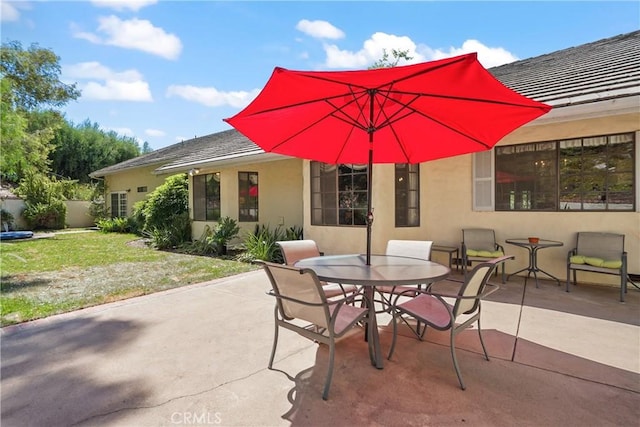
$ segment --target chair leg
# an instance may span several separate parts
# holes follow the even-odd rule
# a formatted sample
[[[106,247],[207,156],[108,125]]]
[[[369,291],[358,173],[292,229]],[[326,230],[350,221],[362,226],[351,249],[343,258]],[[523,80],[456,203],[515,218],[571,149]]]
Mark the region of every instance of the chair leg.
[[[275,320],[274,324],[275,324],[274,338],[272,350],[268,366],[269,369],[272,369],[273,362],[275,357],[278,340],[279,330],[277,314],[278,312],[277,306],[275,310],[274,320]]]
[[[328,399],[329,390],[331,385],[333,369],[335,352],[335,341],[332,336],[329,345],[330,354],[329,361],[329,365],[324,389],[322,397],[324,401]]]
[[[397,324],[396,313],[394,310],[393,315],[393,320],[392,318],[393,328],[392,341],[388,356],[388,360],[390,360],[393,354],[395,348],[397,336]]]
[[[451,353],[455,370],[462,390],[465,390],[466,388],[462,379],[461,373],[458,364],[455,348],[455,335],[454,328],[451,329],[450,340],[450,345]]]
[[[627,284],[627,275],[623,273],[621,275],[621,283],[620,298],[620,302],[624,302],[625,300],[625,296]]]
[[[568,265],[567,267],[567,271],[566,288],[566,292],[570,292],[570,284],[571,270]]]
[[[478,332],[481,344],[485,357],[485,358],[488,362],[490,360],[487,352],[481,330],[480,319],[479,317],[477,321],[478,325]]]
[[[502,263],[502,284],[504,284],[506,283],[505,268],[505,263]]]

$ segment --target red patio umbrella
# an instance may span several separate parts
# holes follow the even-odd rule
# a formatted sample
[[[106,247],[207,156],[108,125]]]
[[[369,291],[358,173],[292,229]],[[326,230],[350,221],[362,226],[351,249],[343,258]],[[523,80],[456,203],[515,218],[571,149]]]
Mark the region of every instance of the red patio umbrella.
[[[245,109],[225,121],[266,151],[333,164],[368,164],[367,264],[370,264],[372,215],[371,200],[373,163],[416,163],[489,149],[510,132],[549,111],[551,107],[523,96],[505,86],[491,75],[477,60],[476,53],[446,59],[398,67],[353,71],[293,71],[277,67],[260,93]]]

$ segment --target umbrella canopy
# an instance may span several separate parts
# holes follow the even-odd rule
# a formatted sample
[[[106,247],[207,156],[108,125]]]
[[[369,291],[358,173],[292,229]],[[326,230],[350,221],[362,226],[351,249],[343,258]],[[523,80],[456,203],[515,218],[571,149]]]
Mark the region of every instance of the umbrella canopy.
[[[523,96],[505,86],[491,75],[478,61],[476,53],[441,60],[397,67],[355,71],[292,71],[277,67],[261,92],[247,107],[226,121],[266,151],[333,164],[369,164],[367,240],[367,261],[370,255],[372,163],[416,163],[489,149],[510,132],[549,111],[551,107]]]

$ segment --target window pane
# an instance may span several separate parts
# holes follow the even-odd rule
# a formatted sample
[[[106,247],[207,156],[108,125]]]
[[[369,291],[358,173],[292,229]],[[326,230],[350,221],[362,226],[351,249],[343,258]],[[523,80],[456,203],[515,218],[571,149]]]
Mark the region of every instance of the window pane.
[[[333,165],[316,162],[311,162],[310,166],[311,182],[311,224],[316,225],[343,225],[348,226],[365,224],[367,201],[367,165]]]
[[[557,210],[557,172],[555,143],[535,143],[504,147],[497,147],[496,152],[496,179],[495,183],[496,195],[496,210]],[[490,192],[490,188],[485,188],[485,191]]]
[[[622,210],[631,211],[635,209],[635,158],[635,142],[633,133],[582,138],[543,143],[525,144],[521,146],[500,147],[496,149],[496,210],[587,210],[591,211]],[[556,149],[558,161],[556,165],[555,155]],[[557,196],[558,204],[554,201]]]
[[[258,222],[258,196],[259,192],[258,181],[258,172],[239,172],[238,175],[239,201],[239,221],[244,222]]]
[[[560,141],[560,150],[561,200],[563,204],[563,209],[600,210],[633,210],[635,202],[634,197],[634,158],[635,142],[632,133],[625,134],[585,138],[580,140],[572,140],[570,145],[565,141]],[[580,155],[579,161],[575,161],[578,151]]]
[[[419,226],[419,165],[403,164],[395,164],[395,227],[412,226]]]
[[[220,209],[221,205],[220,190],[220,173],[211,173],[213,174],[198,175],[193,177],[193,212],[194,220],[201,221],[216,221],[220,219]]]

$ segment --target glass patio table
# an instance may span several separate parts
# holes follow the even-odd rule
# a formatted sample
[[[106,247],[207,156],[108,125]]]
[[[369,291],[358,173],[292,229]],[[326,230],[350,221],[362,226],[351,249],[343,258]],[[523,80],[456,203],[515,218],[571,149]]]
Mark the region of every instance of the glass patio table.
[[[295,263],[295,267],[312,269],[321,281],[364,286],[365,294],[370,300],[368,318],[368,338],[369,350],[372,364],[379,369],[383,369],[383,357],[381,353],[373,296],[376,286],[389,285],[414,285],[427,284],[446,278],[450,273],[450,268],[435,262],[422,259],[385,255],[371,255],[370,265],[366,265],[366,255],[360,254],[352,254],[348,255],[322,256],[304,259]]]
[[[524,248],[529,251],[529,265],[526,267],[507,276],[507,280],[512,276],[524,271],[528,272],[525,278],[525,285],[532,272],[536,283],[536,288],[538,288],[538,278],[537,273],[541,273],[556,280],[559,286],[560,282],[558,278],[544,271],[538,267],[537,258],[537,254],[540,249],[563,246],[563,242],[543,239],[540,239],[536,242],[532,242],[527,238],[517,238],[513,239],[509,239],[505,240],[506,243]]]

